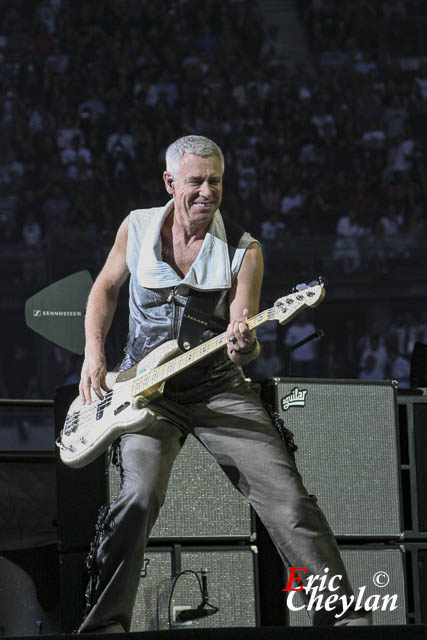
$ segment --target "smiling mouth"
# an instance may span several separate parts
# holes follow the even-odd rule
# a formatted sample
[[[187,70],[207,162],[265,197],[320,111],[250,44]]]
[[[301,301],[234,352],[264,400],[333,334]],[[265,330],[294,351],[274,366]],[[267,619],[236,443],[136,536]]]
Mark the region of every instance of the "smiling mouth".
[[[210,207],[211,205],[211,203],[201,203],[195,202],[194,205],[195,206],[201,209],[206,209]]]

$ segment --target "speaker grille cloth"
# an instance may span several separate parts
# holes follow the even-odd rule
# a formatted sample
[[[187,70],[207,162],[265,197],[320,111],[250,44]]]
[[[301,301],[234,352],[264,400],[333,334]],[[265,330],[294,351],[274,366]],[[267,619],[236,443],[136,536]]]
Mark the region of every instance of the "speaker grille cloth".
[[[286,425],[294,434],[299,450],[296,455],[297,465],[308,491],[316,496],[336,536],[398,537],[401,532],[399,477],[400,472],[397,444],[397,427],[395,391],[391,383],[375,384],[339,381],[319,382],[301,379],[277,381],[276,393],[276,405]],[[287,409],[283,410],[283,401],[290,397],[295,388],[301,392],[300,405],[291,403]]]
[[[246,499],[234,488],[216,461],[195,437],[189,436],[174,463],[165,502],[151,534],[151,538],[250,538],[252,531],[250,506]],[[116,498],[120,489],[120,475],[116,467],[110,467],[109,482],[111,501]]]
[[[201,568],[208,568],[208,582],[209,602],[220,610],[212,616],[193,621],[188,625],[176,624],[174,628],[201,627],[236,627],[255,626],[257,622],[257,609],[255,563],[256,557],[251,549],[247,548],[228,550],[221,550],[182,550],[181,559],[181,570],[192,570],[199,573]],[[152,551],[148,550],[145,555],[146,564],[137,594],[131,631],[161,630],[168,629],[168,605],[172,582],[172,554],[169,550]],[[196,577],[190,574],[186,574],[179,578],[175,587],[171,604],[171,615],[173,621],[174,607],[197,608],[201,601],[201,596]]]
[[[341,553],[351,581],[356,598],[361,588],[366,587],[362,599],[364,604],[369,596],[380,595],[378,603],[379,609],[372,612],[374,625],[406,625],[406,606],[403,555],[401,549],[389,549],[383,548],[371,549],[360,547],[362,548],[342,548]],[[311,622],[305,609],[294,612],[289,610],[289,625],[294,626],[310,626]],[[388,573],[390,581],[386,587],[376,587],[373,581],[374,575],[379,571]],[[389,604],[384,612],[380,609],[383,603],[382,598],[387,595],[391,596],[397,593],[397,608],[391,612]],[[301,606],[298,593],[294,598],[295,606]]]

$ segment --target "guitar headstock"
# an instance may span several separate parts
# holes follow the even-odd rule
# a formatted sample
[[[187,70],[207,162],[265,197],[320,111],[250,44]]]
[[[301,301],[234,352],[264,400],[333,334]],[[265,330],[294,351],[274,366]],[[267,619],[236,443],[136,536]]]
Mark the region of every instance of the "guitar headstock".
[[[310,307],[315,307],[321,303],[325,295],[325,284],[320,277],[319,280],[306,285],[297,285],[296,290],[290,294],[277,299],[273,306],[275,313],[275,317],[281,325],[288,322],[305,308]]]

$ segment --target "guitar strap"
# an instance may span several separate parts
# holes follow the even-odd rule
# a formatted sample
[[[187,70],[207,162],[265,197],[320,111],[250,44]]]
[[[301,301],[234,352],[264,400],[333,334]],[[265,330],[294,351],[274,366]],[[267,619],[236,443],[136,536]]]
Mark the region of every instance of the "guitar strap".
[[[184,311],[178,338],[178,345],[184,352],[202,343],[202,335],[205,330],[209,328],[212,316],[219,299],[221,291],[207,292],[193,290],[188,298]],[[231,267],[234,255],[244,231],[242,227],[225,216],[223,216],[224,225],[226,234],[230,263]]]

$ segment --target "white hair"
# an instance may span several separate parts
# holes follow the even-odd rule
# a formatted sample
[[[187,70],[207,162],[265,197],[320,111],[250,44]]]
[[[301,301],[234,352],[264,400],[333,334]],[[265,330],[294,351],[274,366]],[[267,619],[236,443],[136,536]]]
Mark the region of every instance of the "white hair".
[[[193,154],[200,157],[208,157],[215,156],[219,158],[221,163],[222,173],[224,170],[224,159],[223,154],[219,146],[210,139],[203,136],[195,135],[188,135],[178,139],[167,148],[166,155],[166,171],[175,176],[179,171],[182,158],[185,153]]]

